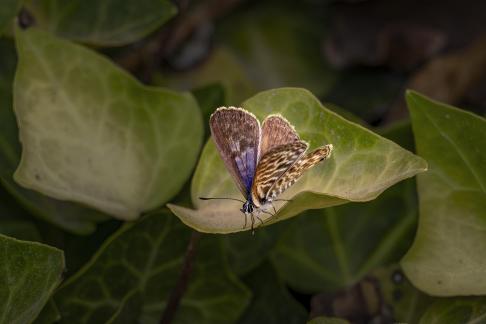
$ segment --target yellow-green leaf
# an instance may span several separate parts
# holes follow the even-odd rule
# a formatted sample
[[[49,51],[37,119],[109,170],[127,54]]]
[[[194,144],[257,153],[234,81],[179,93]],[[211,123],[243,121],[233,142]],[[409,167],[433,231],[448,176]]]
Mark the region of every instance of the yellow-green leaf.
[[[354,123],[348,121],[326,108],[307,90],[296,88],[282,88],[262,92],[244,102],[242,106],[253,113],[261,120],[270,114],[280,113],[294,125],[301,138],[309,142],[311,150],[319,146],[330,143],[335,146],[331,158],[308,171],[299,182],[289,189],[281,198],[292,199],[289,203],[275,203],[280,212],[270,222],[280,221],[294,216],[305,210],[328,207],[345,203],[349,201],[366,201],[374,199],[387,188],[395,183],[425,170],[426,162],[398,145]],[[240,211],[241,203],[233,201],[221,200],[201,201],[197,197],[229,197],[243,199],[225,167],[211,138],[203,151],[192,182],[192,199],[195,209],[190,209],[174,205],[169,205],[172,211],[186,224],[202,232],[227,233],[248,230],[249,226],[244,229],[245,217]],[[264,214],[260,216],[265,222],[269,217]]]
[[[16,32],[19,59],[14,88],[14,108],[19,124],[22,147],[22,158],[13,178],[22,185],[58,199],[75,201],[89,205],[119,218],[128,220],[137,218],[141,212],[161,205],[177,193],[189,176],[197,158],[203,135],[202,119],[197,104],[191,94],[144,86],[103,57],[85,48],[57,38],[36,29]]]

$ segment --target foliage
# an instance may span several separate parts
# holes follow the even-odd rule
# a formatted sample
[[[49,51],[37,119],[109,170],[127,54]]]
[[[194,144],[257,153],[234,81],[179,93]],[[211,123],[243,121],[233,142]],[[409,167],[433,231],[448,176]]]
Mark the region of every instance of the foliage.
[[[486,123],[482,116],[431,99],[415,91],[401,93],[411,72],[392,72],[390,66],[400,66],[400,53],[419,61],[432,54],[415,47],[436,34],[404,24],[384,31],[361,31],[359,45],[341,37],[350,31],[339,29],[350,24],[341,8],[369,6],[371,2],[291,1],[241,1],[95,0],[6,0],[0,8],[0,218],[0,323],[159,323],[173,313],[172,323],[452,323],[485,323],[486,221]],[[277,216],[257,220],[254,234],[247,230],[239,202],[224,200],[200,201],[199,196],[244,199],[225,168],[210,137],[208,118],[219,106],[242,106],[262,121],[268,114],[283,114],[312,149],[331,142],[334,146],[331,158],[313,168],[279,198],[291,200],[276,202]],[[338,68],[366,55],[358,51],[376,42],[371,60],[380,67]],[[457,81],[458,93],[469,93],[464,81]],[[480,113],[479,107],[470,107],[474,92],[462,106]],[[393,122],[408,107],[410,119]],[[465,71],[460,80],[473,80]]]

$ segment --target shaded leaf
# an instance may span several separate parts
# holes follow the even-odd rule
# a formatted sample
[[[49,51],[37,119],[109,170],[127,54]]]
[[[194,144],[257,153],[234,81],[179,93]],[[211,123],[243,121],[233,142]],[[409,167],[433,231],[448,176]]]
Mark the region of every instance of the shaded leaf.
[[[275,271],[270,263],[264,263],[249,274],[244,279],[248,286],[253,292],[253,298],[249,306],[246,310],[244,314],[238,322],[240,324],[248,323],[249,324],[257,323],[276,324],[285,323],[289,324],[293,323],[297,324],[304,323],[307,318],[307,312],[303,306],[294,299],[283,285]]]
[[[35,319],[46,303],[50,295],[60,282],[64,266],[63,252],[59,250],[43,244],[18,240],[2,235],[0,235],[0,276],[0,323],[10,324],[15,323],[30,323]]]
[[[206,61],[196,68],[192,70],[185,72],[162,75],[158,75],[155,82],[158,84],[172,88],[183,90],[188,90],[208,86],[215,83],[219,83],[224,87],[226,102],[232,105],[240,104],[243,100],[254,94],[256,90],[243,67],[234,54],[224,47],[216,47],[212,52]]]
[[[238,275],[244,275],[251,271],[258,266],[265,260],[277,241],[279,234],[283,227],[281,226],[268,227],[258,228],[252,236],[249,232],[244,232],[232,233],[224,236],[223,239],[225,249],[231,269]]]
[[[52,298],[50,299],[37,318],[35,319],[34,324],[50,324],[58,322],[61,318],[59,312],[55,303]]]
[[[261,2],[248,9],[226,17],[218,28],[219,38],[236,56],[244,65],[244,70],[259,90],[281,87],[303,87],[320,96],[326,93],[334,81],[335,74],[329,67],[322,58],[320,44],[323,17],[312,7],[300,3],[293,5],[278,2],[278,6]],[[240,103],[233,101],[232,105]]]
[[[428,308],[426,312],[420,320],[419,324],[438,324],[442,323],[455,324],[481,324],[486,323],[486,297],[471,297],[469,298],[449,298],[438,301]]]
[[[179,222],[167,212],[151,214],[132,224],[126,225],[107,240],[89,263],[62,286],[54,296],[62,317],[61,323],[103,323],[107,321],[114,323],[132,323],[136,321],[146,323],[158,323],[167,302],[168,297],[175,284],[180,272],[186,247],[190,236],[190,230]],[[235,321],[248,303],[249,295],[247,290],[228,270],[224,260],[219,238],[206,236],[199,241],[193,272],[173,323],[227,323]],[[129,317],[121,316],[126,313]]]
[[[133,42],[145,36],[158,28],[176,14],[176,8],[169,0],[140,0],[135,2],[128,0],[106,0],[102,1],[92,0],[29,0],[27,6],[36,19],[37,25],[63,37],[83,42],[104,46],[116,46]]]
[[[59,199],[77,201],[94,207],[122,219],[136,219],[142,211],[152,209],[164,203],[178,192],[190,174],[198,155],[203,133],[201,118],[196,102],[190,94],[144,86],[102,56],[80,46],[58,39],[31,27],[26,31],[17,31],[17,41],[19,60],[14,89],[14,105],[20,129],[20,139],[23,145],[22,158],[14,177],[22,185]]]
[[[411,244],[416,222],[416,206],[414,188],[415,184],[411,179],[389,189],[373,202],[359,204],[355,203],[313,211],[309,211],[291,223],[286,230],[280,237],[275,249],[271,253],[272,260],[282,277],[295,289],[302,292],[315,293],[324,291],[331,292],[353,285],[365,277],[371,270],[382,265],[397,262]]]
[[[407,96],[418,155],[419,154],[429,161],[430,170],[425,174],[418,177],[418,189],[420,205],[420,217],[418,230],[414,243],[403,259],[401,264],[407,276],[415,286],[429,294],[442,296],[459,295],[478,295],[486,293],[486,283],[483,279],[486,271],[486,170],[486,153],[482,148],[486,140],[486,121],[481,117],[428,99],[414,92],[409,92]]]
[[[279,215],[271,221],[279,221],[294,216],[307,209],[323,208],[341,204],[350,201],[365,201],[372,200],[391,185],[426,169],[425,161],[388,140],[381,137],[362,127],[348,121],[323,107],[317,99],[306,90],[295,88],[283,88],[262,92],[244,102],[243,107],[252,112],[261,120],[269,114],[280,113],[294,125],[301,138],[310,143],[310,149],[329,143],[335,145],[331,158],[305,173],[301,180],[284,193],[281,198],[292,199],[289,203],[276,203]],[[223,197],[242,198],[225,167],[215,148],[212,139],[205,146],[192,182],[192,198],[196,211],[174,205],[169,205],[172,210],[183,222],[199,231],[225,233],[248,230],[249,226],[243,230],[245,218],[239,210],[241,206],[238,202],[223,200],[200,201],[197,197]],[[262,221],[266,219],[267,215],[261,215]]]
[[[18,130],[16,121],[12,106],[12,85],[14,78],[16,59],[14,44],[9,41],[0,39],[0,52],[2,59],[0,62],[0,181],[5,188],[11,193],[22,206],[36,216],[63,228],[64,229],[77,234],[87,234],[94,231],[96,222],[104,220],[107,216],[97,211],[92,210],[74,203],[60,201],[48,197],[36,192],[22,188],[12,178],[14,172],[20,161],[21,148],[18,138]],[[5,200],[11,200],[11,197],[6,196]]]
[[[4,0],[3,2],[2,0],[2,4],[0,7],[0,35],[2,34],[3,30],[7,27],[9,23],[17,14],[17,13],[20,9],[23,0]]]
[[[338,318],[330,317],[319,316],[307,322],[307,324],[349,324],[349,322],[347,320]]]
[[[397,264],[385,267],[373,271],[371,276],[379,281],[380,289],[383,296],[383,301],[392,313],[395,322],[404,323],[418,323],[426,308],[435,300],[411,285]]]

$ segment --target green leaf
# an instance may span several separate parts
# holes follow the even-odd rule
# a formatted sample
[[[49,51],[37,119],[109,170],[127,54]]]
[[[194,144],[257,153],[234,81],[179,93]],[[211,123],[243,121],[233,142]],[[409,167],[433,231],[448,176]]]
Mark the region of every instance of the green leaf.
[[[169,213],[165,212],[151,214],[134,223],[125,226],[108,239],[89,263],[62,286],[54,296],[62,317],[61,323],[104,323],[108,321],[120,323],[158,323],[166,305],[168,296],[174,287],[180,272],[184,255],[191,231]],[[215,236],[206,236],[199,239],[194,267],[186,290],[173,323],[231,323],[237,319],[249,301],[249,292],[229,271],[224,259],[219,238]],[[126,318],[123,314],[131,316]]]
[[[486,297],[471,297],[469,298],[455,298],[453,299],[449,298],[438,301],[428,308],[426,312],[422,317],[419,324],[440,324],[444,323],[453,324],[481,324],[486,323]]]
[[[156,83],[167,87],[183,90],[187,90],[204,87],[216,83],[220,83],[224,88],[227,102],[235,105],[240,103],[245,99],[255,93],[255,88],[248,76],[242,65],[234,54],[224,47],[216,47],[206,61],[201,63],[197,68],[186,72],[160,75],[156,75]]]
[[[17,14],[20,9],[23,0],[3,0],[1,5],[0,8],[0,34],[2,34],[3,30],[7,27],[10,22]]]
[[[61,318],[59,312],[55,303],[52,299],[50,299],[37,318],[35,319],[34,324],[48,324],[57,323]]]
[[[233,271],[240,276],[248,273],[258,266],[265,260],[276,243],[281,230],[282,226],[273,226],[269,227],[260,228],[252,235],[247,232],[232,233],[224,236],[223,239],[224,245],[230,266]]]
[[[322,57],[321,42],[323,32],[322,15],[316,15],[315,7],[307,6],[301,3],[290,5],[280,2],[276,4],[268,4],[261,2],[227,17],[218,28],[219,38],[235,55],[243,65],[246,73],[259,90],[281,87],[300,87],[308,89],[319,96],[326,94],[330,87],[334,83],[335,74]],[[231,102],[232,106],[240,102]]]
[[[430,297],[414,287],[412,285],[407,279],[397,264],[377,269],[370,274],[371,277],[379,282],[379,288],[382,295],[382,303],[386,305],[392,310],[394,322],[401,323],[418,323],[420,318],[429,305],[434,301],[434,298]]]
[[[301,138],[310,143],[310,149],[329,143],[334,144],[334,150],[330,159],[308,171],[299,182],[286,191],[281,198],[292,199],[289,203],[275,203],[280,213],[271,221],[278,221],[295,216],[305,210],[328,207],[352,201],[366,201],[374,199],[387,188],[395,183],[425,170],[426,162],[422,159],[403,149],[394,143],[360,126],[348,121],[327,109],[308,91],[296,88],[282,88],[262,92],[244,102],[243,107],[253,113],[261,120],[269,114],[280,113],[294,125]],[[241,206],[237,202],[225,200],[200,201],[197,197],[229,197],[241,199],[241,195],[226,169],[211,139],[205,146],[192,182],[192,198],[196,211],[174,205],[169,205],[172,211],[187,225],[204,232],[227,233],[248,230],[249,226],[243,230],[245,218],[239,210]],[[268,216],[262,214],[261,217],[264,222]]]
[[[43,244],[17,240],[0,234],[0,324],[25,323],[30,323],[35,319],[46,303],[50,295],[60,282],[64,266],[63,252],[59,250]]]
[[[97,211],[83,207],[78,204],[56,200],[33,191],[22,188],[15,182],[12,176],[20,161],[21,149],[18,137],[18,129],[12,106],[12,85],[14,78],[16,62],[16,56],[14,44],[9,41],[0,39],[0,52],[2,59],[0,62],[0,182],[16,199],[26,209],[36,216],[42,219],[61,227],[66,230],[78,234],[88,234],[94,230],[96,222],[104,220],[107,216]],[[11,197],[6,197],[5,200],[11,200]]]
[[[416,223],[416,205],[414,188],[415,184],[413,180],[408,180],[389,189],[374,201],[360,204],[355,203],[313,211],[309,211],[291,223],[285,232],[281,235],[275,248],[271,253],[272,260],[282,277],[296,290],[309,293],[326,292],[332,292],[352,285],[364,278],[372,270],[382,265],[397,262],[409,247],[411,243]]]
[[[118,46],[134,42],[154,31],[176,14],[176,8],[169,0],[139,0],[135,2],[128,0],[106,0],[102,1],[94,0],[29,0],[27,7],[34,16],[39,26],[63,37],[79,41],[102,46]]]
[[[407,100],[411,115],[413,130],[418,154],[428,160],[430,171],[418,177],[418,189],[420,205],[420,217],[418,230],[414,243],[403,259],[401,264],[407,276],[415,286],[429,294],[442,296],[461,295],[477,295],[486,294],[486,282],[483,277],[486,270],[486,191],[486,151],[482,149],[486,140],[486,120],[473,114],[431,100],[414,92],[407,92]]]
[[[338,318],[329,317],[319,316],[307,322],[307,324],[349,324],[349,322],[347,320]]]
[[[308,317],[306,309],[294,299],[283,285],[270,263],[264,263],[243,279],[253,292],[253,298],[250,305],[238,323],[243,324],[264,323],[268,324],[293,323],[297,324],[304,323]]]
[[[144,86],[103,57],[85,48],[56,38],[35,28],[17,32],[19,59],[14,88],[14,106],[20,129],[20,139],[23,145],[22,158],[13,178],[22,186],[39,191],[57,199],[77,201],[94,207],[120,219],[130,220],[138,217],[141,212],[152,209],[166,202],[179,191],[190,174],[198,156],[203,134],[201,118],[196,102],[191,94]]]

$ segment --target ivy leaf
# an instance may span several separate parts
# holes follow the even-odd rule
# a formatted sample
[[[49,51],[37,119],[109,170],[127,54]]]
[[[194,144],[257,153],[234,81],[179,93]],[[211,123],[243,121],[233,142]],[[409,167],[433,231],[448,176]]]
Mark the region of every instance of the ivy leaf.
[[[19,58],[14,88],[14,106],[20,129],[20,139],[23,145],[22,158],[13,178],[22,186],[39,191],[54,198],[75,201],[92,206],[117,218],[128,220],[136,219],[142,211],[150,210],[164,203],[179,191],[190,174],[198,156],[203,134],[201,117],[196,103],[191,94],[144,86],[103,57],[85,48],[57,38],[33,28],[26,31],[18,30],[16,34]]]
[[[298,324],[306,322],[307,316],[307,310],[293,298],[280,280],[277,274],[270,263],[266,262],[257,268],[244,278],[244,280],[253,292],[253,298],[250,305],[238,323],[241,324],[265,323],[269,324],[292,323]]]
[[[307,322],[307,324],[349,324],[349,322],[347,320],[338,318],[330,317],[319,316]]]
[[[17,240],[3,235],[0,235],[0,276],[0,324],[23,323],[30,323],[35,319],[46,303],[48,299],[61,280],[62,273],[64,269],[64,260],[62,251],[52,247],[38,243]]]
[[[78,234],[88,234],[95,230],[96,223],[106,219],[107,215],[74,203],[61,201],[50,198],[34,191],[25,189],[19,186],[14,180],[12,176],[20,161],[21,149],[18,137],[18,129],[12,106],[12,85],[14,78],[16,62],[16,57],[14,44],[9,41],[0,39],[0,52],[2,59],[0,62],[0,182],[17,201],[27,210],[31,212],[34,216],[54,224],[68,231]],[[5,195],[5,201],[11,201],[11,197]],[[17,207],[15,213],[19,213]],[[3,193],[0,194],[3,198]]]
[[[118,46],[134,42],[154,31],[176,14],[176,7],[168,0],[140,0],[135,2],[128,0],[106,0],[102,1],[92,0],[30,0],[26,5],[34,16],[39,26],[63,37],[100,46]]]
[[[408,180],[389,189],[376,200],[363,204],[355,203],[313,211],[309,211],[291,223],[285,232],[280,236],[275,248],[271,253],[271,258],[282,277],[296,290],[307,293],[330,292],[353,285],[365,277],[371,270],[382,265],[397,262],[410,245],[416,225],[416,212],[414,194],[415,182]]]
[[[2,4],[0,7],[0,36],[4,30],[8,25],[11,20],[15,17],[20,9],[23,0],[4,0],[3,2],[2,0]]]
[[[406,275],[416,287],[432,295],[446,296],[457,295],[479,295],[486,294],[486,282],[483,277],[486,270],[486,191],[486,152],[482,149],[486,140],[486,120],[473,114],[431,100],[415,92],[407,92],[407,100],[411,115],[413,130],[418,154],[428,160],[430,169],[427,173],[418,177],[418,185],[420,218],[418,230],[414,243],[401,262]]]
[[[276,5],[262,2],[227,17],[218,28],[220,41],[228,47],[243,65],[245,71],[254,85],[260,90],[282,87],[300,87],[308,89],[319,96],[326,94],[329,89],[334,82],[335,74],[322,58],[321,42],[322,34],[322,16],[317,15],[315,8],[301,3],[291,5],[280,2]],[[240,102],[232,102],[233,106]]]
[[[272,259],[280,273],[290,285],[301,291],[315,292],[332,291],[349,286],[361,280],[373,269],[384,264],[397,262],[409,247],[413,239],[417,216],[415,181],[409,179],[390,188],[374,201],[362,204],[351,204],[310,212],[290,224],[280,237],[276,247],[272,252]],[[409,143],[412,134],[403,130],[411,125],[396,124],[381,133],[387,138],[393,139],[401,145]]]
[[[306,90],[295,88],[282,88],[262,92],[244,102],[242,106],[253,113],[261,120],[269,114],[280,113],[294,125],[301,138],[309,142],[311,150],[319,146],[330,143],[335,146],[331,158],[320,164],[304,174],[302,179],[283,194],[281,198],[293,200],[288,203],[277,203],[278,215],[271,221],[278,221],[295,216],[305,210],[328,207],[352,201],[366,201],[374,199],[387,188],[395,183],[425,170],[427,162],[392,142],[360,126],[346,120],[322,106],[320,102]],[[168,206],[184,223],[202,232],[227,233],[248,230],[249,226],[243,230],[245,218],[239,210],[241,205],[233,201],[221,200],[201,201],[197,197],[221,197],[242,198],[225,167],[212,141],[210,139],[203,151],[193,179],[191,191],[195,210],[173,205]],[[266,216],[262,215],[262,220],[266,221]]]
[[[136,223],[126,225],[108,239],[89,263],[70,279],[59,289],[54,297],[62,317],[61,323],[104,323],[108,321],[120,323],[142,322],[147,323],[158,323],[167,303],[167,299],[176,282],[181,270],[184,255],[191,231],[167,212],[146,215]],[[249,301],[249,292],[229,271],[224,259],[219,238],[206,236],[199,240],[194,267],[186,290],[173,323],[230,323],[237,319]]]
[[[418,323],[425,310],[435,300],[414,287],[407,279],[397,264],[377,269],[371,273],[371,277],[379,282],[380,291],[382,296],[382,303],[392,310],[393,318],[394,322],[401,323]]]
[[[427,309],[427,310],[420,320],[419,324],[440,323],[467,323],[465,324],[484,323],[486,320],[486,297],[464,297],[462,298],[455,298],[453,299],[449,298],[437,301]]]
[[[35,319],[34,324],[50,324],[57,323],[61,318],[59,312],[55,303],[52,299],[50,299],[37,318]]]

